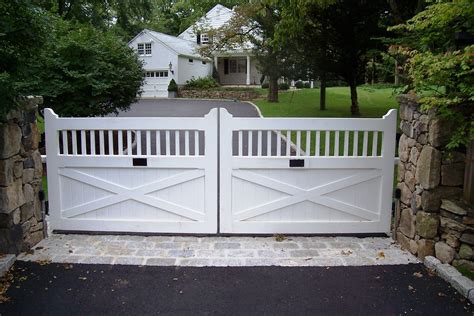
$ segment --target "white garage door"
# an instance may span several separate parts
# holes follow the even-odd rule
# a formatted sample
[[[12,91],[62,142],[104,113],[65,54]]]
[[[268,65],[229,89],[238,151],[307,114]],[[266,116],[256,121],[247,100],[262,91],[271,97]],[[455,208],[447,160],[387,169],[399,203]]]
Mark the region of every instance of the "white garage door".
[[[145,82],[143,88],[142,97],[159,97],[164,98],[168,97],[168,92],[167,90],[170,79],[168,70],[153,70],[151,71],[146,71],[146,77]]]

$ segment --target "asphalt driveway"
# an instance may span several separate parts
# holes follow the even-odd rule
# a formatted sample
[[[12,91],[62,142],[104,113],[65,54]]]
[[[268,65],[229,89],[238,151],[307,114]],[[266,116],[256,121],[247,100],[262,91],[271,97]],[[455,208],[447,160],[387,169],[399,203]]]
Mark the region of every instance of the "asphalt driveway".
[[[0,315],[234,315],[453,315],[472,314],[472,307],[444,281],[432,275],[420,264],[360,267],[210,267],[205,268],[102,265],[41,264],[29,262],[16,262],[13,274],[13,280],[6,295],[10,300],[0,305]]]
[[[204,117],[213,108],[221,107],[227,109],[233,116],[240,117],[259,117],[258,113],[254,106],[246,102],[218,100],[199,100],[177,99],[143,99],[132,105],[129,110],[120,112],[119,116],[122,117]]]

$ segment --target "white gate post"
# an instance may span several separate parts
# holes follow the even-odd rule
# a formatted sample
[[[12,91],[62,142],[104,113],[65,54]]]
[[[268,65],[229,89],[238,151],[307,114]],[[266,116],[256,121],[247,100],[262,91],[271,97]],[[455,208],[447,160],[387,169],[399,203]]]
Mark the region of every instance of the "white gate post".
[[[382,200],[380,219],[382,226],[387,233],[390,232],[391,220],[391,214],[393,187],[394,167],[393,162],[393,158],[395,154],[396,138],[397,110],[391,109],[387,114],[383,116],[384,124],[383,140],[382,145],[383,168],[382,169],[383,176],[382,177],[383,180],[381,194],[381,202]]]
[[[58,167],[59,143],[59,136],[57,126],[58,115],[50,108],[44,109],[45,127],[46,151],[47,153],[47,175],[48,195],[50,226],[53,230],[57,221],[60,217],[60,206],[59,183]]]
[[[220,172],[220,189],[219,193],[220,205],[220,233],[228,233],[232,232],[232,212],[231,207],[232,199],[231,195],[232,181],[232,161],[233,127],[232,129],[233,117],[226,109],[221,108],[219,113],[220,117]]]
[[[205,155],[206,159],[205,170],[205,186],[206,190],[205,195],[205,205],[207,206],[206,213],[206,220],[213,224],[213,229],[217,234],[218,222],[217,224],[218,212],[218,203],[216,195],[218,191],[218,137],[218,131],[217,124],[218,126],[219,113],[217,108],[213,108],[204,118],[209,121],[206,125],[204,140],[205,138]]]

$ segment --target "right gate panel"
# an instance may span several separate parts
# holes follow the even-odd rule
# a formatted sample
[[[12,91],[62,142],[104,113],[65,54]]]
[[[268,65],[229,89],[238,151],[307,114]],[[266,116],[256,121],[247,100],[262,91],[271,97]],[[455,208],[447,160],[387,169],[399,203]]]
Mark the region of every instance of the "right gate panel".
[[[390,226],[394,163],[396,111],[392,110],[381,119],[287,118],[234,118],[225,110],[221,108],[220,141],[220,233],[389,233]]]

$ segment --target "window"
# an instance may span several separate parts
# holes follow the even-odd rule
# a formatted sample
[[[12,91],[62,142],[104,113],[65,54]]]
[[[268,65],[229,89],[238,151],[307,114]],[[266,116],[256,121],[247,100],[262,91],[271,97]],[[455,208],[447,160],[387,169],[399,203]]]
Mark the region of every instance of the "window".
[[[146,71],[146,77],[150,78],[157,77],[155,78],[164,77],[168,77],[168,70],[163,70],[161,71]]]
[[[242,58],[238,59],[229,59],[228,64],[229,64],[228,68],[228,72],[231,73],[247,73],[247,64],[245,59],[240,59]]]
[[[209,37],[207,33],[205,33],[200,35],[201,37],[201,43],[204,44],[211,42],[209,41]]]
[[[230,59],[229,62],[229,67],[230,73],[237,73],[237,60],[233,59]]]
[[[238,59],[237,62],[237,72],[240,73],[247,73],[247,63],[245,59]]]
[[[156,77],[168,77],[168,71],[157,71],[156,73]]]
[[[188,59],[189,63],[193,63],[193,59]]]
[[[206,61],[202,61],[202,64],[205,65],[208,63]]]
[[[152,47],[151,43],[145,43],[145,54],[147,55],[151,55],[152,53]]]
[[[147,55],[151,55],[152,53],[152,44],[150,43],[138,43],[137,46],[137,51],[138,55],[142,56]]]
[[[138,55],[144,55],[144,44],[142,43],[138,43],[137,46],[137,51]]]

